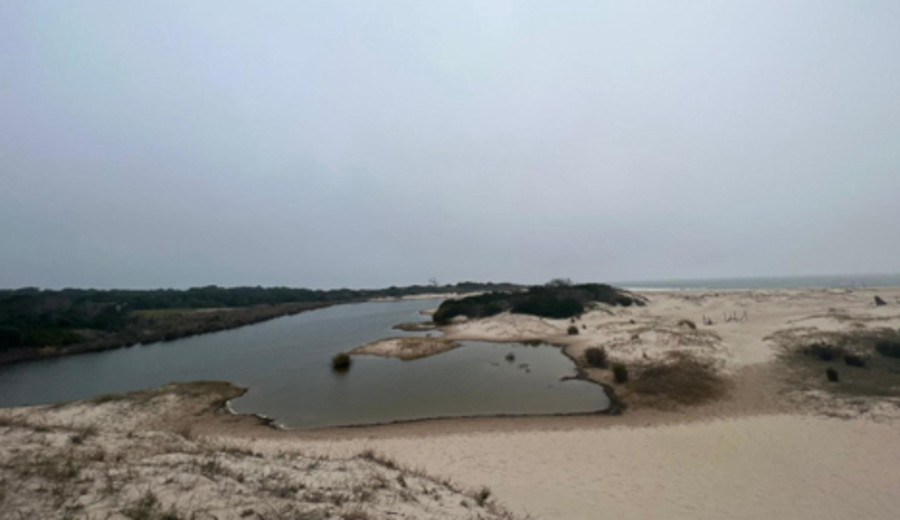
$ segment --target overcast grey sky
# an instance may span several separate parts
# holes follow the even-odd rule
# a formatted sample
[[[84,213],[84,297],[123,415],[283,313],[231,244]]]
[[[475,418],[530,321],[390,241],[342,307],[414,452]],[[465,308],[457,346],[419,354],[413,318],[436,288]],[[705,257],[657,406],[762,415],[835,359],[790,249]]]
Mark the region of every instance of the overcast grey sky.
[[[445,2],[154,1],[150,2],[0,0],[0,286],[184,287],[207,284],[369,287],[467,279],[539,283],[557,275],[587,281],[900,271],[900,1],[604,2],[491,1]]]

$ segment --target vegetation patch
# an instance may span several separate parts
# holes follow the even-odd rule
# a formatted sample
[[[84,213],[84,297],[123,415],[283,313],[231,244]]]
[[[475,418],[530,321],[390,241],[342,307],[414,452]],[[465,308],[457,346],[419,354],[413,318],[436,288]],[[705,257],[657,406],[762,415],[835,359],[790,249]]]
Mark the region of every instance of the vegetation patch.
[[[644,396],[649,396],[661,404],[668,402],[680,405],[694,405],[717,399],[723,395],[727,388],[726,382],[718,373],[713,364],[685,354],[674,355],[671,361],[643,368],[630,385],[631,390]]]
[[[830,344],[817,342],[809,345],[804,348],[803,352],[808,355],[817,358],[822,361],[832,361],[844,355],[844,349]]]
[[[692,320],[686,319],[682,319],[678,322],[678,326],[688,328],[692,330],[696,330],[697,326],[696,325]]]
[[[874,349],[880,354],[887,357],[896,358],[900,358],[900,339],[884,339],[877,342]]]
[[[765,338],[779,343],[783,350],[782,358],[794,373],[793,381],[798,388],[806,390],[826,390],[835,395],[842,395],[847,398],[867,397],[900,398],[900,332],[889,328],[865,329],[835,332],[826,332],[807,327],[784,330]]]
[[[629,374],[627,366],[624,363],[618,362],[612,364],[612,369],[615,383],[619,384],[623,384],[629,382]]]
[[[164,510],[161,505],[155,494],[148,490],[141,498],[121,511],[122,515],[132,520],[180,520],[181,518],[173,508]]]
[[[585,350],[584,355],[586,364],[592,367],[604,369],[608,368],[608,356],[605,347],[592,347]]]
[[[647,301],[641,297],[605,284],[591,284],[569,285],[560,284],[549,286],[533,286],[524,291],[506,292],[491,292],[457,300],[445,300],[432,317],[434,322],[440,325],[449,324],[454,317],[461,316],[469,318],[483,318],[506,312],[525,314],[554,319],[563,319],[581,316],[593,303],[603,303],[611,305],[628,306],[634,305],[643,306]]]

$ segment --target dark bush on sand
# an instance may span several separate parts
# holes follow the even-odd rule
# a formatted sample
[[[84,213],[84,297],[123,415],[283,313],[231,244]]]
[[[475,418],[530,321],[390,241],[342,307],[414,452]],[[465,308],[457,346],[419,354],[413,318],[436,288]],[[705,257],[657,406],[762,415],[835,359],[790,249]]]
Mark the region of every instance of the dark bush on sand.
[[[826,371],[826,376],[829,382],[838,382],[839,380],[838,372],[833,368],[828,368]]]
[[[628,369],[622,362],[617,362],[612,364],[612,369],[614,377],[614,381],[619,384],[628,382],[629,378]]]
[[[727,389],[727,381],[719,375],[714,363],[683,354],[678,354],[672,359],[647,366],[636,374],[630,385],[630,390],[648,397],[653,397],[661,403],[669,402],[684,405],[692,405],[706,402],[721,396]]]
[[[573,325],[568,327],[567,332],[568,335],[578,335],[579,333],[579,329],[575,326]]]
[[[608,359],[606,350],[602,347],[592,347],[585,350],[585,360],[588,365],[593,367],[605,369],[608,368]]]
[[[837,347],[823,343],[815,343],[806,347],[803,351],[807,354],[818,358],[823,361],[832,361],[843,354],[843,350]]]
[[[583,314],[590,305],[595,302],[624,306],[636,305],[643,306],[646,302],[641,298],[604,284],[579,284],[581,285],[533,286],[524,291],[514,292],[493,292],[456,300],[445,300],[432,317],[436,324],[446,324],[456,317],[480,318],[487,317],[503,312],[509,312],[558,319],[572,318]]]
[[[844,357],[844,361],[846,365],[851,366],[863,368],[866,366],[866,360],[862,356],[855,354],[846,354]]]
[[[875,349],[882,355],[888,357],[896,358],[900,358],[900,341],[894,340],[883,340],[876,343]]]
[[[692,330],[696,330],[696,324],[691,320],[687,319],[683,319],[678,322],[678,326],[680,327],[684,327],[688,328]]]

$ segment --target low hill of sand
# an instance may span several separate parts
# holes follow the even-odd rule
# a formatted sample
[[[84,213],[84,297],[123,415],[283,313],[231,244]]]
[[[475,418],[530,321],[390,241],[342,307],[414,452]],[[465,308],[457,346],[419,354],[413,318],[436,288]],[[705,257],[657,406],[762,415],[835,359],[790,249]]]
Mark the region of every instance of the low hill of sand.
[[[330,457],[298,451],[260,452],[213,437],[197,437],[192,432],[192,425],[202,417],[221,417],[224,401],[244,392],[226,383],[178,384],[122,396],[108,396],[64,405],[0,410],[0,518],[147,520],[328,519],[362,520],[379,518],[468,519],[513,518],[495,506],[488,491],[461,492],[447,480],[436,480],[419,471],[404,470],[392,460],[370,451]],[[256,427],[267,428],[252,418],[238,418]]]

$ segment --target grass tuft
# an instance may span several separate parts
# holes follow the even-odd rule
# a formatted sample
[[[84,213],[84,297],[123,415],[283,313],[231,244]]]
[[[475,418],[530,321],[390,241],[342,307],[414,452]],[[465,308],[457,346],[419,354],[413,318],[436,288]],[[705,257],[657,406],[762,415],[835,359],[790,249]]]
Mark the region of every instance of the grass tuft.
[[[479,507],[485,507],[486,504],[491,495],[491,490],[486,487],[482,487],[477,493],[474,498]]]
[[[896,340],[886,339],[876,343],[875,350],[880,354],[887,357],[900,358],[900,341]]]
[[[615,383],[620,384],[625,383],[629,381],[629,373],[627,368],[625,364],[620,362],[616,362],[612,364],[612,369]]]
[[[692,330],[696,330],[697,326],[696,325],[692,320],[686,319],[682,319],[676,324],[680,327],[684,327],[688,328]]]
[[[723,394],[727,387],[725,380],[717,374],[714,366],[710,363],[701,361],[689,355],[682,355],[677,357],[671,362],[649,367],[639,373],[631,386],[632,390],[641,394],[658,397],[662,400],[684,405],[690,405],[705,402],[719,397]]]
[[[866,359],[860,355],[854,354],[844,354],[844,361],[847,366],[851,366],[855,367],[864,368],[866,365]]]
[[[832,361],[844,354],[844,349],[825,343],[814,343],[808,346],[802,351],[806,354],[817,358],[823,361]]]
[[[584,354],[586,363],[590,366],[598,368],[605,369],[609,366],[607,353],[604,347],[593,347],[586,349]]]

